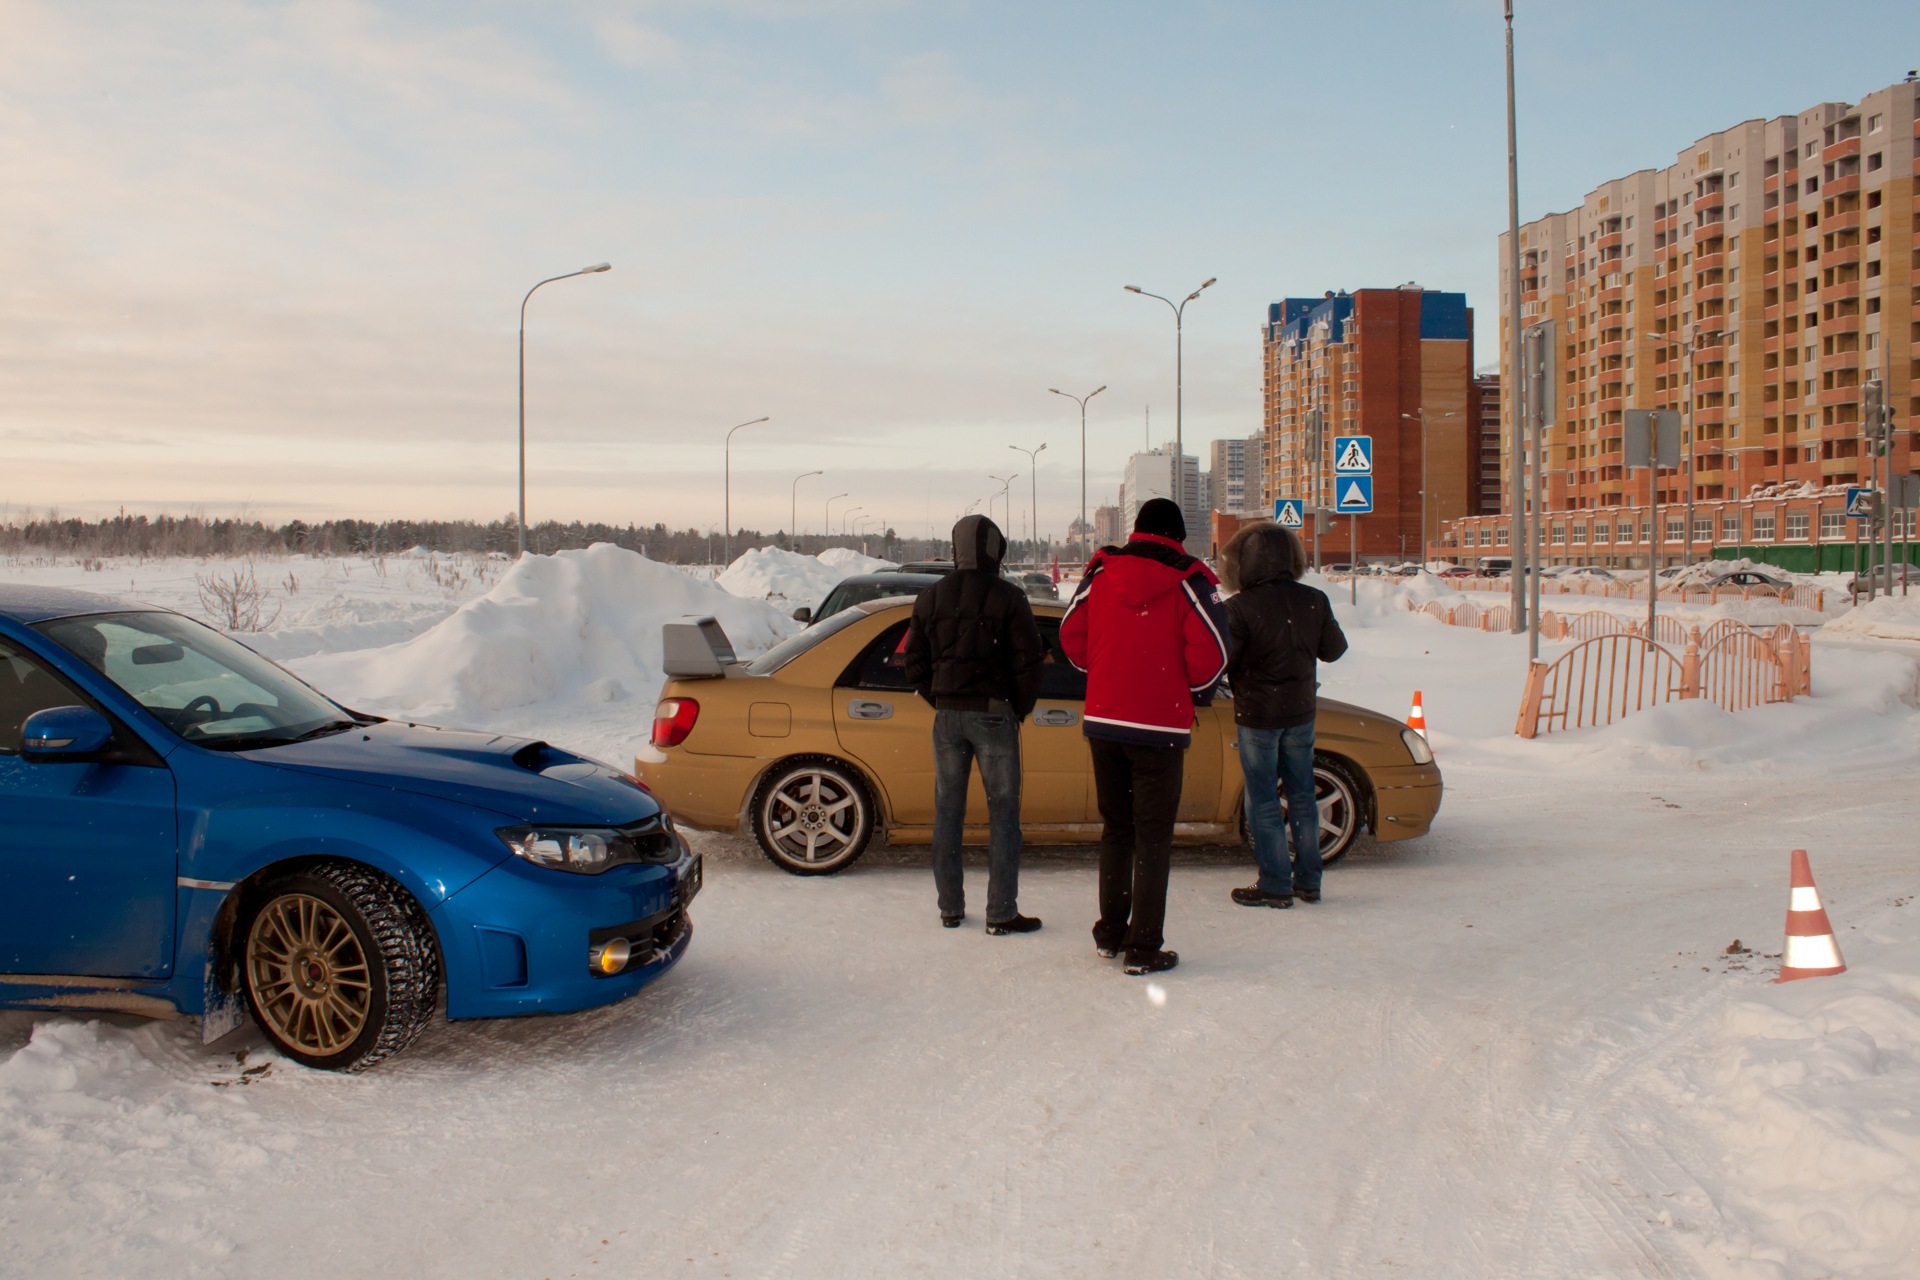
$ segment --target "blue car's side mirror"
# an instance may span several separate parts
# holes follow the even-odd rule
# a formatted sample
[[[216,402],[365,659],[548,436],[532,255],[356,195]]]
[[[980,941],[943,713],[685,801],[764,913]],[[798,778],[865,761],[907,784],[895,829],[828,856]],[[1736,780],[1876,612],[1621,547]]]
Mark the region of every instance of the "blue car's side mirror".
[[[97,754],[109,745],[113,736],[113,727],[98,711],[82,706],[64,706],[41,710],[30,715],[22,725],[21,756],[28,761],[73,759]]]

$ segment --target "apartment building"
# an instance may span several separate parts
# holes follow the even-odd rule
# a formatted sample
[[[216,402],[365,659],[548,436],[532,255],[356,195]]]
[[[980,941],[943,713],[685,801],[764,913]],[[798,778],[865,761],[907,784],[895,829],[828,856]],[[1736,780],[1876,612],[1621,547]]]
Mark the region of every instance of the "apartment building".
[[[1207,541],[1207,518],[1211,509],[1206,486],[1206,476],[1200,471],[1197,457],[1181,453],[1176,467],[1176,447],[1172,441],[1159,448],[1132,455],[1126,464],[1120,498],[1120,513],[1129,531],[1141,505],[1153,498],[1169,498],[1181,506],[1189,536],[1187,542],[1190,551],[1195,547],[1205,548]]]
[[[1857,104],[1822,103],[1794,115],[1741,123],[1691,144],[1666,168],[1640,171],[1596,186],[1577,209],[1545,216],[1519,228],[1520,280],[1509,278],[1509,238],[1500,236],[1501,350],[1506,351],[1512,290],[1518,286],[1524,324],[1553,323],[1552,423],[1544,436],[1544,506],[1549,515],[1647,506],[1650,474],[1623,468],[1623,413],[1628,408],[1676,408],[1682,413],[1684,466],[1659,478],[1659,498],[1669,511],[1693,497],[1696,523],[1686,531],[1697,556],[1722,543],[1718,521],[1698,510],[1701,503],[1738,502],[1759,493],[1827,492],[1870,482],[1859,413],[1860,385],[1876,374],[1884,378],[1895,413],[1894,470],[1916,470],[1917,359],[1915,159],[1920,152],[1919,85],[1909,80],[1869,94]],[[1504,473],[1509,430],[1500,430]]]
[[[1239,514],[1249,514],[1271,509],[1263,498],[1264,436],[1256,435],[1251,437],[1216,440],[1210,446],[1210,467],[1208,482],[1211,510]]]
[[[1093,538],[1096,546],[1118,545],[1124,541],[1126,533],[1122,526],[1122,512],[1120,506],[1101,506],[1095,509],[1093,520]]]
[[[1469,420],[1472,432],[1468,447],[1469,458],[1478,460],[1470,496],[1469,514],[1491,514],[1500,512],[1502,505],[1501,377],[1497,374],[1476,376],[1472,381],[1469,402]]]
[[[1263,336],[1265,458],[1265,500],[1294,496],[1320,506],[1332,506],[1333,439],[1345,435],[1371,435],[1374,448],[1374,513],[1357,519],[1361,557],[1417,557],[1423,540],[1422,483],[1431,487],[1425,515],[1427,535],[1478,508],[1478,461],[1470,443],[1479,431],[1471,410],[1473,313],[1463,295],[1407,286],[1287,299],[1271,304]],[[1350,542],[1344,527],[1334,536],[1344,559]]]

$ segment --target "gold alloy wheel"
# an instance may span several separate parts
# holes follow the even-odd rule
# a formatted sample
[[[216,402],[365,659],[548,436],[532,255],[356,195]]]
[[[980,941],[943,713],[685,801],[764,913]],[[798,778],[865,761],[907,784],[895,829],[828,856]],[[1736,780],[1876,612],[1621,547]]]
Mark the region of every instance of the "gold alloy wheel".
[[[289,892],[273,899],[260,911],[250,930],[247,947],[248,976],[256,1011],[276,1035],[303,1052],[318,1057],[341,1052],[361,1035],[368,1024],[372,994],[371,976],[365,952],[349,923],[329,904],[316,896]]]

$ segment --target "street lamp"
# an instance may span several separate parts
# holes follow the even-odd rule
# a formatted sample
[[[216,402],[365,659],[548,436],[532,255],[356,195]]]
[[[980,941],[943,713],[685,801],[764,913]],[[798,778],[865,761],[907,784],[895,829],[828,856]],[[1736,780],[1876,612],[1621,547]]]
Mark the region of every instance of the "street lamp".
[[[1423,566],[1428,562],[1427,549],[1429,472],[1428,453],[1428,417],[1427,412],[1422,405],[1414,414],[1401,413],[1403,419],[1414,420],[1416,416],[1421,425],[1422,482],[1421,493],[1421,545]],[[1456,412],[1449,412],[1439,415],[1443,420],[1457,416]]]
[[[1084,396],[1076,396],[1050,387],[1050,392],[1075,401],[1079,405],[1081,421],[1081,493],[1080,516],[1081,562],[1085,564],[1089,555],[1088,541],[1089,527],[1087,521],[1086,413],[1086,404],[1094,396],[1107,389],[1105,384]]]
[[[1029,449],[1015,445],[1008,445],[1010,449],[1028,454],[1030,461],[1030,512],[1032,523],[1030,533],[1034,541],[1039,542],[1037,519],[1037,455],[1048,447],[1045,442],[1036,449]]]
[[[1000,477],[996,475],[989,474],[989,478],[1001,483],[1002,487],[999,496],[1010,503],[1009,491],[1012,480],[1016,478],[1018,473],[1014,473],[1007,477]],[[988,517],[992,517],[992,498],[988,502]],[[1010,523],[1010,512],[1003,517]]]
[[[848,522],[850,518],[854,513],[866,510],[860,507],[855,507],[843,510],[842,537],[846,536],[848,531]]]
[[[825,474],[824,470],[814,470],[795,477],[792,483],[790,498],[790,532],[794,540],[795,551],[799,551],[799,533],[797,525],[797,487],[799,482],[806,478]]]
[[[520,310],[519,347],[519,495],[517,556],[524,556],[526,549],[526,448],[525,405],[525,320],[527,304],[534,292],[545,284],[581,275],[605,272],[611,269],[610,263],[599,263],[576,271],[540,281],[526,292]]]
[[[1694,413],[1695,397],[1694,385],[1697,364],[1695,343],[1703,336],[1710,338],[1717,336],[1720,331],[1711,331],[1704,336],[1696,329],[1692,339],[1671,337],[1668,331],[1655,331],[1644,335],[1653,345],[1677,348],[1685,352],[1686,370],[1680,389],[1684,394],[1685,431],[1687,446],[1685,461],[1687,491],[1686,498],[1685,563],[1691,565],[1693,558],[1695,478],[1695,453],[1697,446],[1697,426]],[[1650,483],[1658,484],[1658,468],[1653,466],[1649,469]],[[1650,543],[1650,551],[1656,558],[1660,540]],[[1660,539],[1661,530],[1653,530],[1654,539]]]
[[[770,421],[768,417],[763,417],[739,424],[728,431],[725,440],[725,506],[726,526],[723,543],[724,551],[729,563],[731,563],[730,543],[732,524],[730,514],[730,445],[733,434],[742,428]]]
[[[832,502],[851,495],[844,493],[835,495],[827,499],[824,505],[823,536],[828,538],[832,537],[831,512],[831,506]]]
[[[1182,324],[1185,305],[1198,298],[1205,289],[1216,283],[1217,277],[1210,277],[1177,305],[1171,299],[1145,291],[1134,285],[1124,286],[1125,291],[1163,301],[1173,310],[1176,320],[1176,453],[1174,464],[1180,506],[1184,517],[1187,511],[1184,477],[1184,444],[1182,411],[1183,391],[1183,347]]]

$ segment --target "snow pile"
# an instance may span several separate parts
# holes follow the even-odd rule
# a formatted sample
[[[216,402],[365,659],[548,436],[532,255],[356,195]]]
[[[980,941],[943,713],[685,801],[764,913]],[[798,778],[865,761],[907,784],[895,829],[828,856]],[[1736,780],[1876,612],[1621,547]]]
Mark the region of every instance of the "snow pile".
[[[831,568],[838,570],[843,576],[891,571],[899,568],[898,563],[868,556],[850,548],[832,547],[819,553],[817,559]]]
[[[356,708],[451,723],[499,725],[499,711],[572,707],[653,697],[662,682],[661,623],[686,614],[715,615],[742,656],[758,653],[797,629],[796,624],[758,601],[745,600],[609,543],[582,550],[527,557],[515,564],[492,590],[410,642],[380,650],[316,657],[297,664],[303,675]],[[637,721],[649,711],[629,713]]]
[[[1864,604],[1825,624],[1821,631],[1822,637],[1920,642],[1920,593],[1903,596],[1883,596]]]
[[[1913,1101],[1920,1096],[1920,940],[1913,938],[1911,898],[1906,900],[1900,928],[1868,932],[1839,926],[1854,969],[1844,975],[1752,989],[1748,998],[1729,1006],[1710,1032],[1706,1050],[1679,1063],[1670,1082],[1676,1104],[1706,1130],[1722,1154],[1717,1226],[1702,1250],[1738,1276],[1910,1277],[1920,1252],[1920,1132]]]
[[[716,580],[717,585],[734,595],[748,599],[765,601],[786,612],[801,605],[814,606],[840,581],[854,571],[840,568],[822,558],[771,547],[749,550],[736,559]]]

